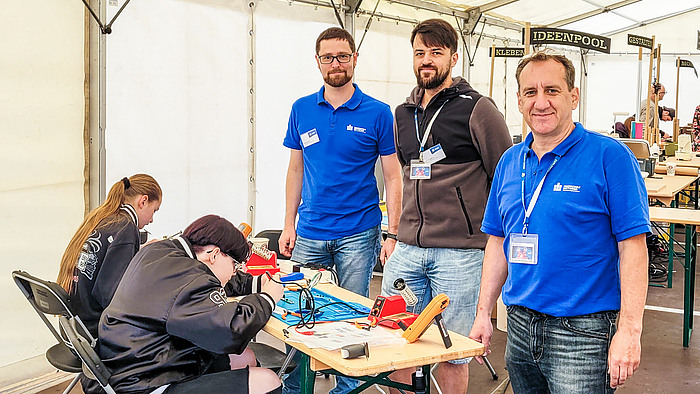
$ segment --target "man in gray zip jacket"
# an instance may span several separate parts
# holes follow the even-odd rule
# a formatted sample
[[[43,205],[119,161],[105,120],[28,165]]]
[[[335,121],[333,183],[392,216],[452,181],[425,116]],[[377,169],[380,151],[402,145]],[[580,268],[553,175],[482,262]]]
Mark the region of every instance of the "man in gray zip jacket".
[[[506,123],[492,100],[479,94],[461,77],[451,78],[451,71],[458,61],[457,49],[458,37],[453,27],[443,20],[431,19],[421,23],[412,31],[411,40],[417,85],[405,102],[397,107],[395,113],[395,138],[397,154],[403,169],[403,202],[398,234],[387,234],[391,238],[397,238],[399,243],[384,267],[382,294],[397,294],[392,283],[401,277],[419,300],[413,312],[420,313],[436,294],[445,293],[450,299],[450,305],[443,314],[447,328],[463,335],[468,335],[476,314],[483,257],[487,236],[480,229],[491,180],[500,157],[512,144]],[[435,376],[443,393],[465,393],[468,385],[468,358],[441,363]],[[394,379],[410,383],[410,369],[395,372]]]

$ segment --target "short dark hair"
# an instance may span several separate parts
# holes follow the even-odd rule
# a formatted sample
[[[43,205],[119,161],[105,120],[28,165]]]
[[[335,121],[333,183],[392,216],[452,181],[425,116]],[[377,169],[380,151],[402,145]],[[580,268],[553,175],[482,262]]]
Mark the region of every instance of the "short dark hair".
[[[557,54],[550,50],[545,49],[536,52],[530,56],[525,57],[520,60],[516,69],[516,78],[518,87],[518,91],[520,91],[520,77],[521,73],[527,64],[534,62],[545,62],[551,60],[553,60],[563,65],[565,69],[565,79],[569,91],[574,90],[575,78],[575,68],[570,60],[563,55]]]
[[[435,18],[426,20],[418,24],[412,31],[410,41],[412,46],[417,35],[420,35],[420,39],[426,46],[435,47],[449,48],[452,54],[457,51],[458,40],[458,36],[456,31],[452,25],[444,20]]]
[[[348,42],[351,49],[352,53],[354,53],[356,49],[354,40],[352,36],[348,31],[341,28],[335,27],[331,27],[322,32],[318,37],[316,41],[316,54],[318,55],[320,51],[320,45],[321,41],[334,39],[339,40],[343,40]]]
[[[187,239],[192,245],[195,253],[199,253],[208,245],[214,245],[220,248],[222,252],[239,262],[245,262],[250,256],[251,252],[250,247],[246,239],[243,235],[234,225],[224,218],[216,215],[206,215],[196,220],[187,227],[183,232],[183,237]]]

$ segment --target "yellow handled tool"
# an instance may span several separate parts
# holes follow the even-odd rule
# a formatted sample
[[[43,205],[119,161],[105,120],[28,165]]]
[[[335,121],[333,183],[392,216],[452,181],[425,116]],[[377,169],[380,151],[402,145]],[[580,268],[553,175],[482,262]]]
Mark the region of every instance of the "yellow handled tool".
[[[449,304],[449,300],[448,296],[442,293],[434,297],[427,307],[423,310],[416,320],[406,329],[402,335],[409,343],[413,343],[421,337],[428,328],[435,318],[443,312]]]

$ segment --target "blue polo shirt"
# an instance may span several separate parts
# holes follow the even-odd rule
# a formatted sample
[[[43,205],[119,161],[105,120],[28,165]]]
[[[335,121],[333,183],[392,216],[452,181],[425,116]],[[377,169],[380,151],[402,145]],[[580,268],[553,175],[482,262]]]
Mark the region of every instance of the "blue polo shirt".
[[[530,146],[533,140],[531,132],[523,142],[505,152],[498,164],[481,228],[484,233],[505,238],[504,253],[508,256],[509,234],[523,232],[524,207],[521,195],[521,175],[524,154],[526,158],[525,183],[525,207],[529,204],[537,186],[556,157],[561,157],[545,178],[542,190],[530,218],[528,233],[539,235],[539,262],[535,265],[508,263],[508,276],[503,289],[503,300],[506,305],[519,305],[554,316],[578,316],[608,310],[620,310],[620,279],[618,242],[637,235],[651,232],[646,189],[637,161],[629,149],[617,140],[585,129],[577,122],[575,128],[567,138],[539,161]]]
[[[298,210],[297,233],[302,237],[317,240],[332,240],[355,234],[381,224],[377,183],[374,173],[377,157],[395,153],[393,133],[393,116],[388,105],[364,94],[354,83],[355,91],[350,100],[335,110],[324,98],[324,86],[319,92],[299,99],[293,104],[283,145],[291,149],[302,150],[304,167],[302,191],[302,201]],[[304,146],[301,136],[309,132],[318,137],[318,142]]]

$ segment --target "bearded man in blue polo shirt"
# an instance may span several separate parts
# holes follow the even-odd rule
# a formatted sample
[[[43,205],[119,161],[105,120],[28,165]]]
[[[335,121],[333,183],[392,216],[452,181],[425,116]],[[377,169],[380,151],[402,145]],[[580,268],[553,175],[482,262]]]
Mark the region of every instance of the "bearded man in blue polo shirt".
[[[389,233],[396,234],[401,206],[401,170],[395,151],[393,132],[393,117],[389,106],[363,93],[352,79],[358,56],[352,36],[345,29],[329,28],[318,37],[316,43],[316,61],[325,83],[318,92],[299,99],[293,104],[284,145],[291,149],[286,185],[286,209],[284,230],[279,240],[280,252],[295,261],[333,267],[337,270],[340,286],[361,295],[368,296],[372,270],[379,255],[383,263],[393,251],[396,240],[389,237],[380,247],[380,230],[381,216],[377,183],[374,173],[376,160],[380,157],[386,191]],[[300,376],[298,368],[285,378],[285,393],[299,393]],[[338,386],[330,393],[341,394],[350,391],[360,383],[356,379],[338,378]]]
[[[481,230],[490,235],[485,252],[477,316],[470,337],[483,343],[487,351],[492,334],[491,311],[500,291],[508,310],[506,362],[514,393],[611,393],[634,373],[640,362],[642,319],[646,297],[648,264],[645,235],[651,231],[646,190],[637,162],[631,152],[619,141],[588,130],[572,120],[572,112],[577,106],[580,92],[574,87],[575,69],[566,57],[546,52],[539,52],[520,61],[516,71],[519,110],[532,131],[523,142],[505,152],[497,167]]]

